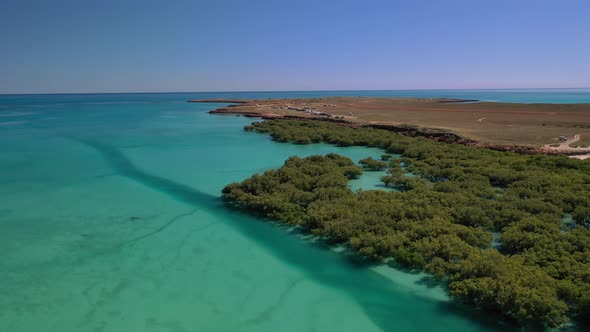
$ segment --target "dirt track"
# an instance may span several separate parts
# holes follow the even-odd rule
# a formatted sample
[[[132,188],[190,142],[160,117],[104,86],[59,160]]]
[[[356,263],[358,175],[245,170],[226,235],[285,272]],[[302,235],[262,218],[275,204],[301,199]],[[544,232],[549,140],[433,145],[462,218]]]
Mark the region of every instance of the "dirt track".
[[[578,142],[581,138],[581,134],[577,134],[573,136],[573,138],[563,142],[556,146],[545,145],[544,148],[547,149],[566,153],[575,152],[586,152],[590,153],[590,147],[586,148],[580,148],[582,147],[575,148],[570,146],[570,144]],[[585,158],[579,158],[582,159],[587,159]]]

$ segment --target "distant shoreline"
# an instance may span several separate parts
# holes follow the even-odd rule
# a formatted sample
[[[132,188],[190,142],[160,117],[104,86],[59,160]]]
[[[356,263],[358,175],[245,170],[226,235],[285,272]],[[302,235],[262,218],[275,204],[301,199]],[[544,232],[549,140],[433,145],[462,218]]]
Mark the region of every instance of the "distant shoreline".
[[[419,136],[450,143],[484,147],[496,150],[533,154],[565,155],[572,156],[590,154],[590,148],[563,147],[568,145],[559,140],[560,136],[567,137],[573,144],[575,136],[585,142],[590,140],[590,104],[543,104],[481,102],[474,99],[440,98],[398,98],[376,97],[321,97],[316,98],[265,99],[252,100],[236,99],[199,99],[187,101],[193,103],[217,103],[232,104],[209,111],[213,114],[233,114],[266,119],[309,119],[339,123],[343,125],[357,127],[372,127],[385,129],[411,136]],[[554,146],[561,142],[560,149]]]

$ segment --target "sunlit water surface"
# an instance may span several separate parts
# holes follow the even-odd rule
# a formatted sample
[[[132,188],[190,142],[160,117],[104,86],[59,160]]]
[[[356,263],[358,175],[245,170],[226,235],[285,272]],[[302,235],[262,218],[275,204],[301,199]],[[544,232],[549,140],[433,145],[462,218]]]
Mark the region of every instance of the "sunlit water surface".
[[[276,93],[236,94],[162,94],[26,96],[0,96],[0,310],[0,331],[96,331],[433,331],[493,331],[507,328],[450,302],[442,288],[433,285],[428,276],[381,266],[368,266],[352,260],[335,248],[327,248],[280,226],[228,210],[219,199],[221,189],[230,182],[242,180],[257,172],[279,167],[287,157],[335,152],[357,160],[368,156],[379,157],[381,150],[356,147],[340,148],[325,144],[306,146],[274,143],[266,136],[242,131],[242,127],[253,120],[235,116],[217,116],[206,113],[219,104],[186,104],[189,98],[232,97],[277,97]],[[380,189],[377,172],[350,183],[352,188]],[[302,93],[283,93],[280,97]]]

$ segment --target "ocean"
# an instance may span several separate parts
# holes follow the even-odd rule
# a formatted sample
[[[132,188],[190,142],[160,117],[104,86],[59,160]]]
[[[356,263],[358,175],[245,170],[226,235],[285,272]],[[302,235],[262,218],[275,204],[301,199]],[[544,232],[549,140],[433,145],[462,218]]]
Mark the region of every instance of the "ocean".
[[[30,331],[114,331],[507,331],[508,327],[483,314],[452,303],[441,288],[428,275],[379,265],[369,265],[344,255],[339,248],[331,248],[284,227],[227,209],[220,200],[221,189],[228,184],[281,165],[287,157],[335,152],[356,160],[369,156],[378,157],[383,151],[359,147],[341,148],[326,144],[300,145],[274,143],[268,136],[243,131],[241,127],[254,121],[245,117],[212,115],[207,112],[220,106],[215,103],[197,104],[185,102],[190,99],[235,98],[286,98],[340,95],[432,97],[445,97],[514,102],[590,103],[590,89],[556,90],[438,90],[392,91],[260,92],[115,94],[0,95],[0,289],[0,330],[13,332]],[[379,183],[373,175],[350,184],[352,188],[378,189]]]

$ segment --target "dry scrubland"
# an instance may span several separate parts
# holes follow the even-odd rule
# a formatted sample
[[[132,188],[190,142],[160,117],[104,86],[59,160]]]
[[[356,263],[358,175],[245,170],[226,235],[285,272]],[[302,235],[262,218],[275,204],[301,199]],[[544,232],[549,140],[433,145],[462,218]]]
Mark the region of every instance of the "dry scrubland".
[[[580,139],[576,142],[570,144],[571,147],[590,147],[590,134],[583,134],[585,135],[580,135]]]
[[[278,99],[235,101],[239,104],[219,109],[214,113],[246,114],[253,116],[275,117],[286,116],[311,117],[328,117],[296,110],[294,108],[330,114],[332,119],[337,118],[353,123],[366,124],[408,125],[424,129],[435,129],[455,133],[465,138],[492,144],[538,146],[560,143],[558,137],[563,136],[573,139],[575,135],[582,135],[579,144],[586,145],[590,142],[590,104],[529,104],[515,103],[469,102],[452,99],[340,97],[295,99]]]

